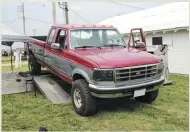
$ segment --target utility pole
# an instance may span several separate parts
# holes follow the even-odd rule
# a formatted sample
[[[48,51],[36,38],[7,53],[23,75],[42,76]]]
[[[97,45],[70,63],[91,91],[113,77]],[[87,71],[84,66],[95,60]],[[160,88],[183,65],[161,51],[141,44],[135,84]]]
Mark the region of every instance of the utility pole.
[[[69,24],[69,19],[68,10],[69,12],[68,7],[68,2],[61,2],[63,3],[59,2],[58,3],[60,8],[65,12],[65,16],[66,24]]]
[[[25,29],[25,19],[24,6],[24,2],[22,2],[22,6],[23,18],[23,28],[24,36],[26,34]]]
[[[52,10],[53,20],[53,24],[56,24],[56,7],[55,2],[52,2]]]
[[[22,5],[17,8],[21,8],[22,9],[18,11],[21,12],[22,12],[23,26],[23,30],[24,36],[26,34],[25,23],[25,15],[24,6],[24,2],[22,2]]]
[[[68,11],[68,4],[69,3],[65,2],[65,14],[66,20],[66,24],[69,24]]]

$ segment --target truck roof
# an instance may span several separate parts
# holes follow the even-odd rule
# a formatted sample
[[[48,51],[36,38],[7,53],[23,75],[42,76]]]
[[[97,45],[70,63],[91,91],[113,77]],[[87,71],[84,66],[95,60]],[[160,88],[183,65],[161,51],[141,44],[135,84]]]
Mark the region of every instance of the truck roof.
[[[81,29],[88,28],[86,29],[91,28],[103,28],[101,29],[109,28],[113,28],[111,29],[115,28],[111,25],[94,25],[96,24],[92,25],[77,25],[71,24],[65,25],[61,25],[55,24],[57,25],[53,25],[52,27],[59,28],[72,29],[78,29],[83,28]]]

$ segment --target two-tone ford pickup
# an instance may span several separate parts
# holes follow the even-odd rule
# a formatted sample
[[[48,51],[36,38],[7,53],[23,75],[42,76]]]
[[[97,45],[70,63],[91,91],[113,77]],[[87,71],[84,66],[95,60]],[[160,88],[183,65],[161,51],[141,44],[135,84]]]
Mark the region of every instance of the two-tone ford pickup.
[[[75,25],[56,25],[52,26],[47,37],[41,37],[40,40],[34,39],[28,40],[29,48],[29,63],[32,70],[32,74],[40,74],[42,65],[44,66],[54,74],[71,84],[72,84],[71,92],[72,102],[76,113],[83,116],[91,115],[95,113],[97,108],[96,101],[97,98],[105,98],[132,97],[141,102],[146,103],[151,103],[158,97],[158,89],[164,82],[163,71],[164,65],[161,58],[159,58],[151,54],[146,51],[146,41],[142,29],[134,29],[130,31],[134,31],[139,30],[141,38],[137,41],[133,32],[130,33],[128,45],[123,39],[117,29],[111,26],[99,25],[86,26],[84,25],[79,26]]]

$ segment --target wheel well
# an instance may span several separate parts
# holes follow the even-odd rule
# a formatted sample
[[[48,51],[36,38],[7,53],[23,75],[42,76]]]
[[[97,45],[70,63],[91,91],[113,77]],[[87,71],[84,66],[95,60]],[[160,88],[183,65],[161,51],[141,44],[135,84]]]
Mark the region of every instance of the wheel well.
[[[73,79],[72,80],[74,81],[80,79],[82,79],[87,80],[80,74],[77,73],[73,75]]]

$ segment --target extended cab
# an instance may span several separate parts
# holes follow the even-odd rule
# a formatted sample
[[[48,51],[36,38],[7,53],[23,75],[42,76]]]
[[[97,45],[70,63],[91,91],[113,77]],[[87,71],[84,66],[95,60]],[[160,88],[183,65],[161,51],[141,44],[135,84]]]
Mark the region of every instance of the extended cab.
[[[128,97],[133,97],[137,100],[144,103],[150,103],[154,101],[158,95],[158,89],[164,82],[163,71],[164,65],[161,58],[159,58],[151,54],[146,51],[146,41],[142,29],[133,29],[130,34],[128,44],[126,44],[117,29],[111,26],[100,26],[96,25],[88,26],[83,25],[79,26],[73,25],[56,25],[51,27],[48,36],[37,37],[28,41],[29,47],[29,62],[32,74],[40,74],[41,70],[41,66],[44,66],[54,74],[71,84],[72,84],[71,95],[74,108],[77,113],[84,116],[94,114],[96,111],[96,98],[114,98],[127,96]]]

